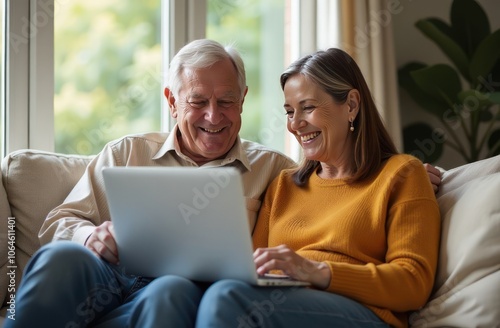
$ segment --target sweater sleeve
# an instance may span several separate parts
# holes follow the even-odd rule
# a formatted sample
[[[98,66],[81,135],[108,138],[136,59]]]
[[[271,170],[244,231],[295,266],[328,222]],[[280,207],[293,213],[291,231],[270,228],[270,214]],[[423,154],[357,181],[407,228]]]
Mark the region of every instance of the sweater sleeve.
[[[423,305],[431,293],[437,262],[440,231],[440,216],[439,209],[425,170],[418,160],[407,163],[406,172],[393,175],[390,188],[385,191],[388,196],[388,205],[386,217],[386,231],[387,249],[385,263],[368,263],[364,265],[358,265],[346,263],[327,262],[331,270],[331,281],[327,290],[352,298],[364,304],[399,312],[403,312],[416,309]]]

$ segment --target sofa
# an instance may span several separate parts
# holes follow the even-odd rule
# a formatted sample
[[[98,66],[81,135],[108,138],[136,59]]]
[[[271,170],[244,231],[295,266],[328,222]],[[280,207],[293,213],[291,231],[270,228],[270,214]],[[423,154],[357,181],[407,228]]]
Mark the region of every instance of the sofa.
[[[410,327],[500,327],[500,155],[488,159],[465,165],[443,172],[441,187],[436,195],[438,200],[442,216],[442,234],[438,267],[434,290],[427,304],[410,316]],[[10,153],[1,162],[0,211],[0,301],[2,305],[0,323],[15,312],[15,291],[22,277],[22,272],[28,260],[40,246],[37,234],[48,212],[62,202],[82,174],[92,156],[67,155],[35,150],[20,150]]]

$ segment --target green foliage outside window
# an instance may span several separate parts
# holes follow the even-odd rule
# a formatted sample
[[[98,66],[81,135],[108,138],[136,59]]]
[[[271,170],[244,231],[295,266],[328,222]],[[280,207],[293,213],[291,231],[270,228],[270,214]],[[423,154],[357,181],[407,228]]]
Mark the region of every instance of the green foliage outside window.
[[[279,77],[284,69],[284,22],[285,0],[208,0],[207,29],[206,33],[208,38],[214,39],[224,44],[234,44],[241,54],[245,63],[248,91],[243,108],[242,125],[240,136],[245,139],[252,140],[282,151],[284,147],[284,137],[286,133],[286,122],[283,107],[282,92],[279,83]]]
[[[88,0],[67,2],[58,6],[55,11],[55,92],[54,105],[55,111],[56,151],[66,153],[97,154],[107,142],[127,134],[160,130],[161,100],[163,93],[161,58],[161,23],[160,0],[135,1],[131,0]],[[263,138],[258,129],[262,124],[262,109],[265,105],[260,91],[263,77],[260,67],[262,42],[263,28],[261,17],[263,8],[276,8],[282,12],[283,0],[266,1],[260,0],[208,0],[207,36],[225,44],[233,41],[242,54],[246,66],[249,91],[244,104],[243,123],[240,135],[244,138],[261,142]],[[273,82],[279,87],[278,74]],[[278,108],[271,109],[280,113]],[[284,67],[277,67],[280,72]]]
[[[104,144],[113,139],[129,133],[143,132],[160,129],[161,66],[160,25],[161,20],[158,0],[132,1],[112,1],[93,0],[77,2],[66,2],[55,9],[55,96],[54,101],[56,137],[56,151],[67,153],[94,154],[101,150]]]

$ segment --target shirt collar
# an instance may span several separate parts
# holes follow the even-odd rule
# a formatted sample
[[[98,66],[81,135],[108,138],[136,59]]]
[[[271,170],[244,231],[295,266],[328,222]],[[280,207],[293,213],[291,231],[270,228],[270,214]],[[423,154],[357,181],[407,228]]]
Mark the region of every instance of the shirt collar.
[[[178,144],[177,137],[178,128],[177,124],[176,124],[173,129],[168,135],[164,143],[157,153],[154,155],[152,159],[155,160],[160,158],[167,154],[169,151],[173,151],[179,154],[181,153],[180,148]]]
[[[234,145],[227,154],[225,158],[216,160],[209,162],[215,165],[227,165],[233,162],[238,161],[242,163],[249,172],[251,170],[251,166],[247,154],[242,145],[240,137],[238,136]],[[185,155],[181,153],[178,140],[178,125],[176,124],[168,135],[167,138],[162,146],[152,159],[155,160],[165,156],[168,152],[173,151],[179,155],[177,156],[185,157]]]

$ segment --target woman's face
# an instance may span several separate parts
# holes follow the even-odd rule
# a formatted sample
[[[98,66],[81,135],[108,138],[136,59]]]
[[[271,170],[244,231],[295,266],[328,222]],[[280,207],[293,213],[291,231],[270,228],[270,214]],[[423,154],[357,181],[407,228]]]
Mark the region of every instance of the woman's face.
[[[340,161],[349,160],[352,155],[352,141],[349,137],[351,132],[349,118],[355,118],[347,102],[341,104],[337,103],[324,89],[300,73],[289,77],[284,87],[285,102],[284,107],[288,117],[287,126],[289,132],[293,134],[301,146],[305,157],[310,160],[315,160],[324,163],[334,165]]]

